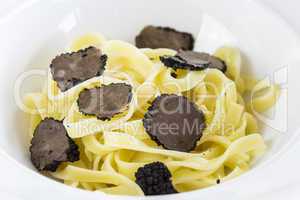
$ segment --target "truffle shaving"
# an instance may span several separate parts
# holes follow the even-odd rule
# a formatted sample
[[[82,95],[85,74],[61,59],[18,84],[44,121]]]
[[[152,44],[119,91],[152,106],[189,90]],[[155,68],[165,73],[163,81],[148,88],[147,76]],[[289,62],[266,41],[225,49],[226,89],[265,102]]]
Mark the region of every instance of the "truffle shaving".
[[[158,145],[162,145],[166,149],[178,151],[187,152],[194,150],[197,142],[202,136],[203,131],[206,127],[204,115],[202,111],[198,109],[196,105],[185,97],[182,96],[163,94],[155,99],[152,103],[144,117],[143,122],[146,131],[153,140],[157,142]]]
[[[40,122],[34,131],[34,135],[32,139],[30,148],[31,158],[33,164],[38,170],[42,171],[42,170],[54,172],[62,162],[68,162],[66,161],[73,162],[79,160],[79,152],[78,147],[75,143],[67,134],[67,132],[62,122],[55,120],[51,118],[46,118]]]
[[[174,56],[161,56],[160,59],[163,64],[168,67],[170,67],[174,69],[182,69],[195,70],[195,71],[199,70],[203,70],[207,68],[214,68],[218,69],[223,72],[226,72],[226,64],[220,59],[214,56],[210,55],[206,53],[190,51],[181,51]]]
[[[107,56],[102,54],[100,50],[94,47],[90,47],[85,49],[77,51],[77,52],[61,54],[61,55],[52,60],[50,67],[53,78],[62,92],[66,91],[71,88],[84,81],[94,77],[102,75],[102,74],[105,69],[106,62],[107,60]]]
[[[124,83],[112,83],[112,84],[90,89],[86,89],[82,91],[79,95],[78,102],[79,111],[84,114],[88,115],[92,115],[96,116],[99,120],[108,120],[117,114],[121,113],[127,109],[132,97],[132,87]]]
[[[167,167],[163,163],[159,162],[152,162],[154,163],[147,164],[143,167],[139,168],[135,174],[136,179],[136,183],[140,186],[143,191],[145,195],[158,195],[169,194],[178,193],[174,187],[171,181],[171,174]]]
[[[159,48],[167,48],[177,50],[181,49],[184,50],[192,50],[194,45],[194,39],[191,33],[181,32],[174,29],[168,27],[164,27],[146,26],[136,38],[135,40],[137,48],[150,48],[154,49]]]

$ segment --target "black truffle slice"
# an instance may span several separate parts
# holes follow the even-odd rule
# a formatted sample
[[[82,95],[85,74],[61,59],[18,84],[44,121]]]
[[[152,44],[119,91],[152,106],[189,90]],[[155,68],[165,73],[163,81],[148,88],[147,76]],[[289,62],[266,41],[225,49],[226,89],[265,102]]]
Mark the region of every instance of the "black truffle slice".
[[[181,69],[198,70],[202,70],[208,68],[215,68],[220,70],[225,73],[227,67],[226,66],[225,62],[218,58],[214,56],[210,55],[206,53],[190,51],[181,51],[174,56],[161,56],[160,59],[163,64],[168,67],[170,67],[174,69]]]
[[[183,50],[192,50],[194,46],[194,39],[191,33],[181,32],[174,29],[168,27],[164,27],[146,26],[141,32],[135,39],[136,46],[139,48],[150,48],[154,49],[159,48],[168,48],[176,50],[182,49]]]
[[[111,119],[115,115],[120,113],[127,109],[129,103],[130,103],[132,96],[132,87],[124,83],[113,83],[108,85],[104,85],[100,87],[90,89],[86,89],[82,91],[79,95],[78,101],[77,101],[80,112],[87,115],[95,115],[98,119],[103,120]]]
[[[58,86],[62,92],[66,91],[71,88],[80,83],[93,77],[102,75],[102,74],[105,69],[106,62],[107,60],[107,56],[102,54],[100,50],[94,47],[91,47],[71,53],[66,53],[56,57],[57,58],[53,59],[51,65],[50,64],[51,71],[54,81],[56,81]]]
[[[46,118],[40,122],[36,129],[35,129],[33,138],[31,142],[30,153],[31,151],[31,158],[32,162],[37,169],[41,171],[42,170],[50,171],[54,172],[62,162],[67,162],[65,161],[73,162],[79,160],[79,152],[78,147],[73,140],[69,137],[65,128],[62,122],[55,120],[51,118]]]
[[[194,149],[198,140],[202,137],[202,133],[206,126],[205,122],[205,118],[203,112],[197,108],[195,104],[183,96],[171,95],[163,94],[155,99],[152,103],[144,117],[143,122],[146,131],[153,140],[157,142],[158,145],[162,145],[165,149],[180,151],[184,152],[188,152]]]
[[[156,195],[169,194],[178,193],[172,184],[171,179],[171,174],[167,167],[162,163],[160,162],[152,162],[154,163],[147,164],[143,167],[139,168],[135,174],[136,180],[136,182],[140,187],[143,191],[145,195]]]

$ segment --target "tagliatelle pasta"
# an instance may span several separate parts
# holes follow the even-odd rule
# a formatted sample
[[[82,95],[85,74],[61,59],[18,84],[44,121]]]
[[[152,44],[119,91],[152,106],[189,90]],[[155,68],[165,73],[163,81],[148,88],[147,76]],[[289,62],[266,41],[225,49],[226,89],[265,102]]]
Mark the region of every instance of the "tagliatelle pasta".
[[[165,67],[159,60],[160,56],[177,54],[174,50],[166,49],[139,49],[125,42],[112,40],[107,41],[101,36],[87,35],[76,40],[70,50],[77,50],[91,45],[98,46],[108,58],[106,68],[103,75],[86,80],[65,92],[61,92],[49,73],[47,84],[44,90],[40,93],[30,93],[25,98],[25,104],[33,111],[31,116],[30,131],[31,138],[37,124],[46,117],[62,120],[70,137],[74,139],[79,146],[81,154],[80,160],[74,163],[65,163],[50,175],[62,181],[68,185],[89,190],[121,195],[143,195],[141,188],[136,184],[134,175],[138,168],[152,162],[159,161],[165,164],[172,174],[172,181],[177,191],[182,192],[211,186],[238,176],[248,170],[254,157],[262,154],[266,148],[263,138],[258,132],[258,126],[255,116],[251,113],[264,111],[274,105],[279,94],[279,88],[267,81],[258,81],[248,78],[244,80],[240,73],[242,63],[239,50],[231,47],[223,47],[216,51],[215,55],[225,61],[228,68],[226,74],[216,69],[207,69],[200,71],[177,70],[177,77],[172,76],[173,69]],[[142,120],[152,100],[156,97],[164,93],[171,94],[183,95],[191,100],[204,112],[207,126],[194,151],[188,153],[164,149],[153,142],[145,131]],[[91,116],[82,115],[78,108],[77,101],[79,93],[86,88],[100,87],[110,83],[125,83],[131,85],[133,89],[133,96],[127,110],[115,116],[110,121],[103,121]],[[245,90],[252,93],[252,101],[247,101],[243,98]]]

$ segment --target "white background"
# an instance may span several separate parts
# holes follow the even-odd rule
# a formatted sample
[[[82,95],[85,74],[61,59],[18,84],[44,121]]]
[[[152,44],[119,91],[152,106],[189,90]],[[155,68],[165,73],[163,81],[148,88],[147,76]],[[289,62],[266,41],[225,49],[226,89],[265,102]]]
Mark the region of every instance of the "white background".
[[[300,199],[300,179],[299,181],[296,175],[294,179],[285,180],[284,173],[285,170],[291,170],[298,174],[300,173],[300,163],[290,158],[285,158],[274,163],[274,167],[276,164],[276,170],[274,169],[274,181],[279,181],[283,183],[283,187],[274,190],[270,193],[266,194],[262,194],[258,200],[263,199],[282,200],[280,199],[289,200]],[[270,7],[278,13],[300,34],[300,0],[258,0]],[[0,177],[1,179],[0,184],[0,188],[5,188],[5,181],[14,177],[14,174],[7,174],[7,169],[11,169],[11,171],[15,171],[12,169],[15,167],[13,163],[8,162],[0,157]],[[13,6],[27,0],[6,0],[10,2],[10,4],[4,7],[0,4],[0,17],[11,10]],[[0,199],[13,200],[17,198],[10,196],[8,196],[0,191]],[[290,149],[291,152],[296,156],[296,155],[300,157],[300,150]],[[28,0],[33,1],[35,0]],[[299,54],[300,57],[300,51]]]
[[[293,26],[294,26],[296,31],[300,34],[300,19],[299,21],[300,15],[299,9],[300,7],[300,1],[298,0],[256,0],[266,4],[271,7],[271,8],[277,12]],[[0,18],[3,13],[8,12],[15,5],[25,1],[36,1],[34,0],[1,0],[1,2],[4,1],[9,1],[9,5],[7,2],[5,6],[4,7],[1,3],[0,10]],[[251,0],[243,0],[246,1],[253,1]]]

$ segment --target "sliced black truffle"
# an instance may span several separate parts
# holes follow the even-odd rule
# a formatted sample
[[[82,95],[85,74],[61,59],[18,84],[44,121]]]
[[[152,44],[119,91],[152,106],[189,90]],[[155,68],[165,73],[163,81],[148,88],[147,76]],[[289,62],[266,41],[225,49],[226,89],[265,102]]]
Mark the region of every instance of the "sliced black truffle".
[[[168,67],[170,67],[174,69],[179,69],[198,70],[202,70],[208,68],[215,68],[220,70],[225,73],[227,67],[226,66],[225,62],[218,58],[209,54],[200,52],[190,51],[180,51],[174,56],[161,56],[160,59],[163,64]]]
[[[77,101],[80,112],[87,115],[95,115],[98,119],[103,120],[111,119],[115,115],[120,113],[127,109],[132,97],[132,87],[124,83],[112,83],[112,84],[90,89],[86,89],[82,91],[79,95],[78,101]]]
[[[159,48],[167,48],[177,50],[181,49],[184,50],[192,50],[194,46],[194,39],[191,33],[181,32],[174,29],[168,27],[164,27],[146,26],[141,32],[135,39],[136,46],[139,48],[150,48],[154,49]]]
[[[43,170],[50,171],[54,172],[62,162],[67,162],[65,161],[73,162],[79,160],[79,152],[78,147],[73,140],[69,137],[65,128],[62,122],[55,120],[51,118],[46,118],[41,121],[35,129],[33,138],[31,142],[30,150],[32,163],[39,171]]]
[[[139,168],[135,174],[136,180],[136,182],[140,187],[143,191],[145,195],[158,195],[169,194],[178,193],[172,184],[171,179],[171,174],[167,167],[164,164],[160,162],[152,162],[154,163],[147,164],[143,167]]]
[[[165,148],[171,150],[186,152],[193,150],[196,146],[197,141],[202,137],[202,132],[206,126],[205,122],[205,118],[203,112],[197,108],[195,104],[183,96],[171,95],[163,94],[155,99],[152,103],[144,117],[143,122],[146,131],[152,139]]]
[[[90,47],[88,48],[71,53],[66,53],[56,57],[57,58],[53,59],[51,65],[50,64],[51,71],[54,81],[56,81],[59,88],[63,92],[86,80],[87,80],[96,76],[100,76],[104,71],[107,59],[107,56],[102,54],[100,50],[94,47]]]

